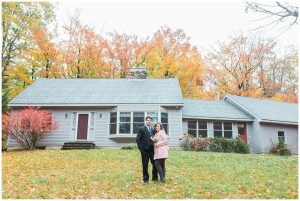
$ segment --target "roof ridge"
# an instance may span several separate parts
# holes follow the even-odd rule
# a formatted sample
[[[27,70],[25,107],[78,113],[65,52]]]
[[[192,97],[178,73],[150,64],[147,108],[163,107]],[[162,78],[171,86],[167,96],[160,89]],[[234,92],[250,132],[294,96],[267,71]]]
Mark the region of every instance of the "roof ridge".
[[[298,105],[298,103],[292,103],[283,101],[271,100],[262,98],[258,98],[246,96],[242,96],[231,94],[227,94],[224,96],[228,96],[226,97],[231,96],[241,98],[246,98],[254,100],[267,101],[273,102],[276,103],[281,103],[285,104]]]

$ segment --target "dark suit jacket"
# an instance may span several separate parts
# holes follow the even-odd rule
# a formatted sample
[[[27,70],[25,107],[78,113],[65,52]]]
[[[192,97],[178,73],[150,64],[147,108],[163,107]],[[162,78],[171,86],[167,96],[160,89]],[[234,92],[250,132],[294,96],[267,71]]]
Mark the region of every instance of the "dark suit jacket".
[[[146,125],[143,126],[138,128],[136,140],[138,148],[141,149],[151,149],[149,148],[153,149],[154,148],[151,140],[150,137],[154,135],[154,133],[155,135],[154,130],[152,126],[152,131],[151,133],[149,132],[147,127],[146,126]]]

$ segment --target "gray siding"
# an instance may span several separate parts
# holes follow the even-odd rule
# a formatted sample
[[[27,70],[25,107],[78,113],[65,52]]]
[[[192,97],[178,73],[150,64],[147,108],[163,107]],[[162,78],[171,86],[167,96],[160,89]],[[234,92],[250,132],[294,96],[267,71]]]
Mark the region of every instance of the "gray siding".
[[[178,139],[182,138],[182,109],[173,109],[169,108],[167,109],[168,113],[168,114],[169,134],[169,146],[174,147],[176,146],[177,148],[180,144],[180,140]]]
[[[260,128],[261,128],[260,133],[262,137],[262,152],[266,153],[270,153],[269,152],[272,142],[271,144],[271,140],[274,144],[278,143],[278,131],[284,131],[286,143],[288,147],[292,152],[294,154],[298,154],[298,126],[292,126],[276,124],[262,124],[261,122]]]
[[[247,122],[246,125],[247,141],[248,146],[249,145],[250,152],[253,153],[254,153],[254,149],[253,138],[253,126],[252,124],[254,123],[250,122]]]
[[[260,133],[261,133],[261,127],[259,123],[255,120],[252,125],[252,132],[251,139],[253,147],[252,150],[255,153],[262,153],[262,147],[261,140],[262,142],[262,137]]]
[[[43,138],[39,141],[38,146],[62,146],[66,142],[72,141],[76,141],[77,133],[77,129],[78,113],[89,113],[88,137],[88,141],[95,142],[96,146],[103,147],[119,147],[124,144],[131,143],[135,143],[135,135],[131,135],[129,138],[120,140],[121,139],[110,138],[113,136],[109,134],[110,112],[140,111],[159,112],[159,111],[168,113],[169,135],[170,137],[169,142],[170,146],[179,146],[179,139],[182,135],[182,116],[181,109],[165,108],[159,106],[161,105],[145,105],[141,104],[137,105],[127,104],[129,105],[120,105],[117,107],[111,109],[107,108],[97,109],[51,109],[51,111],[54,117],[54,121],[58,124],[59,128],[56,130],[49,132],[48,135]],[[8,147],[18,147],[18,144],[13,140],[9,138],[8,143]]]

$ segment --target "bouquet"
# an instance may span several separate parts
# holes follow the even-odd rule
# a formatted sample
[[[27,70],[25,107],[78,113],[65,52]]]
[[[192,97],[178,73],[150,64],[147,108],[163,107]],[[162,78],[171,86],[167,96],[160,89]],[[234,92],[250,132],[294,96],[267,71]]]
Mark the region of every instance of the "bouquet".
[[[157,142],[157,138],[156,140],[155,136],[151,136],[150,138],[152,143],[153,143],[153,144]]]

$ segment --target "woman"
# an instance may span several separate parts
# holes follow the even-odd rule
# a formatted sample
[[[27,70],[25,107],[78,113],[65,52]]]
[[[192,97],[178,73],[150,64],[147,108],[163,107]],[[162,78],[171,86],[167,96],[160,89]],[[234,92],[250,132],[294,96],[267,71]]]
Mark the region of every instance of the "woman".
[[[151,139],[155,142],[154,145],[154,154],[155,166],[158,172],[160,177],[160,181],[164,183],[166,174],[165,161],[168,157],[168,149],[169,151],[167,136],[163,128],[163,125],[159,122],[154,125],[155,132],[156,132],[153,138]]]

